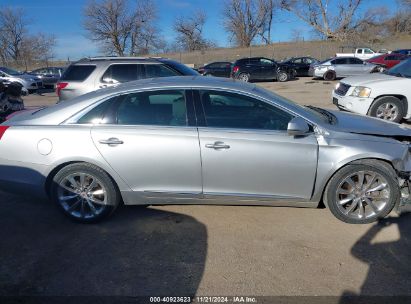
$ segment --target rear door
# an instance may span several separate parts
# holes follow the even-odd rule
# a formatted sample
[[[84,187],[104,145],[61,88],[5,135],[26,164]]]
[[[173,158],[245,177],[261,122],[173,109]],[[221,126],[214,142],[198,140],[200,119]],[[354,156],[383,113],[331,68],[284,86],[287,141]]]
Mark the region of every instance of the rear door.
[[[115,97],[103,120],[105,124],[95,124],[91,132],[94,143],[107,162],[124,180],[136,194],[153,197],[162,196],[201,195],[202,189],[200,152],[199,148],[198,133],[190,114],[192,106],[191,91],[177,90],[162,90],[130,93]]]
[[[337,77],[344,77],[348,75],[349,75],[349,69],[348,62],[348,58],[340,57],[342,58],[337,58],[335,59],[331,62],[334,67]]]
[[[196,92],[196,111],[199,123],[199,135],[202,159],[203,177],[203,190],[205,196],[224,195],[232,195],[245,198],[286,198],[309,199],[312,193],[317,165],[317,142],[314,132],[302,137],[294,137],[287,134],[287,126],[293,115],[273,105],[251,97],[232,92],[213,90],[204,90]]]
[[[369,68],[361,59],[357,58],[347,58],[348,60],[347,68],[347,72],[346,76],[364,74]]]

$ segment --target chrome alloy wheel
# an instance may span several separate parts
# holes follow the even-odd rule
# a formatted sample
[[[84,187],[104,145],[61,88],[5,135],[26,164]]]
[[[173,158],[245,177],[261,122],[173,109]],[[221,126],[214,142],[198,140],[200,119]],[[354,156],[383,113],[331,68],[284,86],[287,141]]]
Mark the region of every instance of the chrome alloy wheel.
[[[366,219],[378,215],[387,205],[390,199],[390,195],[391,191],[390,186],[383,176],[373,171],[359,171],[348,176],[337,186],[337,205],[340,212],[353,219]]]
[[[59,203],[67,213],[76,218],[85,219],[91,219],[101,214],[107,206],[107,197],[106,190],[102,183],[93,175],[87,173],[77,172],[69,175],[63,178],[59,184],[57,194],[57,198]]]
[[[398,106],[392,103],[387,102],[380,105],[377,109],[376,113],[376,117],[386,120],[393,121],[397,118],[399,114],[399,110]]]
[[[238,78],[238,79],[242,81],[247,82],[249,81],[249,77],[248,75],[243,73],[244,74],[240,74]]]
[[[287,81],[288,75],[284,72],[280,72],[278,76],[278,80],[281,82],[283,82]]]

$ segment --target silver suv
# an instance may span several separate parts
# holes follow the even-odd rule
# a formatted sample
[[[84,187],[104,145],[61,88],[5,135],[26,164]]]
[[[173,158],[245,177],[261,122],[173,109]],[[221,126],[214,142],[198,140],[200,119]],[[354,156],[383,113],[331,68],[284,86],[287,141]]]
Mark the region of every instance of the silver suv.
[[[196,71],[178,62],[169,59],[159,58],[118,57],[97,57],[93,58],[86,58],[74,63],[69,66],[60,79],[56,86],[56,92],[59,97],[59,101],[70,99],[92,91],[130,81],[148,78],[160,77],[179,76],[183,75],[190,76],[195,76],[200,75]]]

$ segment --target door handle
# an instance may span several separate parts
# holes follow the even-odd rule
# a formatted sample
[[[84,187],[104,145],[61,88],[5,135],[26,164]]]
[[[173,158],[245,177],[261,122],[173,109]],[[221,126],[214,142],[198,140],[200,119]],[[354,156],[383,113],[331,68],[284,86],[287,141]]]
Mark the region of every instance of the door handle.
[[[225,144],[226,143],[219,141],[217,141],[212,144],[206,144],[205,147],[207,148],[211,148],[216,150],[223,149],[229,149],[230,147],[229,145]]]
[[[102,144],[106,144],[110,146],[113,146],[125,143],[117,138],[110,138],[106,140],[99,140],[99,143]]]

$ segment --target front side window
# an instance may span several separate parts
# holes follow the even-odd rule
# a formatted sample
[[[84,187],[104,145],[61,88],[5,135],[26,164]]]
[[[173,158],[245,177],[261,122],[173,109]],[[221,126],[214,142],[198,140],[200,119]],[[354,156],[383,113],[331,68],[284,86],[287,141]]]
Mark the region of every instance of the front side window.
[[[348,58],[338,58],[334,60],[330,63],[338,65],[341,64],[348,64]]]
[[[115,84],[118,83],[122,83],[139,79],[139,66],[138,64],[113,64],[108,67],[108,68],[102,77],[102,82],[107,83]]]
[[[294,116],[274,106],[259,100],[246,96],[233,93],[214,91],[200,91],[203,109],[207,126],[211,127],[245,129],[258,129],[267,130],[286,131],[289,122]]]
[[[149,125],[172,126],[187,126],[187,115],[185,94],[183,90],[162,90],[164,91],[142,92],[127,94],[120,97],[119,104],[116,113],[116,123],[122,125]]]
[[[297,64],[302,64],[302,58],[298,58],[294,60],[294,63]]]
[[[146,74],[146,78],[166,77],[175,76],[176,76],[180,75],[176,72],[170,69],[164,65],[160,64],[149,64],[145,65]]]

